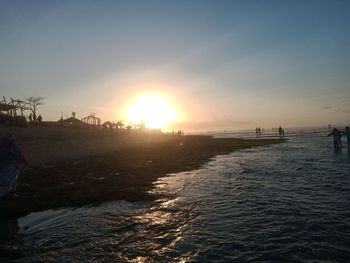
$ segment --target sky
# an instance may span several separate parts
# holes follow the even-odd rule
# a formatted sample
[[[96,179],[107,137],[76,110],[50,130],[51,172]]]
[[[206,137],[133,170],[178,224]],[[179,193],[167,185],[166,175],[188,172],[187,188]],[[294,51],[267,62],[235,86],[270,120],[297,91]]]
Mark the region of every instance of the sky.
[[[168,129],[199,130],[229,130],[279,127],[290,127],[350,124],[350,2],[333,0],[257,1],[224,1],[188,0],[166,1],[139,0],[63,1],[36,1],[0,0],[0,97],[20,99],[30,96],[43,96],[46,103],[38,109],[45,120],[57,120],[62,116],[70,116],[73,110],[79,119],[94,113],[103,120],[128,122],[125,112],[138,97],[147,94],[162,94],[178,114],[173,123],[168,125]]]

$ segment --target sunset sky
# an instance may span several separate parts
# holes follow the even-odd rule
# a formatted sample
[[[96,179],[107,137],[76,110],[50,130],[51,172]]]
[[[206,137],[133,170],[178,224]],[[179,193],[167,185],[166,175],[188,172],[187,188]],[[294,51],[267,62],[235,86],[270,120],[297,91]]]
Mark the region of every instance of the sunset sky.
[[[287,127],[338,124],[350,124],[350,1],[221,1],[180,1],[32,1],[0,0],[0,96],[19,98],[30,96],[43,96],[46,104],[39,109],[45,120],[59,120],[62,112],[69,117],[73,110],[79,119],[93,112],[104,121],[108,120],[128,122],[126,113],[131,104],[141,96],[149,94],[161,94],[176,112],[175,123],[171,128],[189,130],[253,129],[258,126],[268,128],[280,125]]]

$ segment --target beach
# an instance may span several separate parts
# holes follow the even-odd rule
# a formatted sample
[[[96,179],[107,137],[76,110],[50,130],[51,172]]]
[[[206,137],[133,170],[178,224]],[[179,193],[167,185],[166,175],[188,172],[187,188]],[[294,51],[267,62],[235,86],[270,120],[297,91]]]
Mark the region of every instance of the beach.
[[[171,173],[195,170],[217,155],[226,154],[236,150],[265,145],[279,143],[283,141],[278,139],[244,139],[227,138],[215,139],[209,136],[188,136],[168,135],[159,133],[131,132],[115,132],[90,129],[77,129],[53,127],[10,128],[3,125],[0,136],[9,131],[15,135],[30,165],[29,167],[24,167],[19,177],[17,191],[19,197],[1,200],[0,207],[0,213],[2,217],[19,217],[34,211],[40,211],[53,208],[94,204],[115,200],[137,201],[148,200],[157,196],[148,194],[157,179]]]
[[[149,135],[147,140],[140,139],[146,135],[131,134],[123,138],[116,150],[72,159],[24,170],[20,182],[22,192],[16,205],[8,205],[6,213],[13,217],[1,221],[0,235],[3,239],[0,245],[1,260],[19,262],[64,262],[68,259],[77,262],[230,262],[290,262],[320,261],[347,262],[349,251],[348,243],[349,237],[348,208],[349,192],[349,155],[346,149],[334,150],[331,138],[327,137],[327,129],[298,129],[288,130],[286,143],[277,143],[254,139],[254,132],[219,133],[212,136],[171,136]],[[29,191],[29,181],[36,185],[36,197]],[[22,196],[28,193],[28,203]],[[128,146],[134,140],[139,142]],[[97,134],[92,138],[99,140]],[[120,134],[113,138],[118,140]],[[15,215],[14,211],[22,212]]]

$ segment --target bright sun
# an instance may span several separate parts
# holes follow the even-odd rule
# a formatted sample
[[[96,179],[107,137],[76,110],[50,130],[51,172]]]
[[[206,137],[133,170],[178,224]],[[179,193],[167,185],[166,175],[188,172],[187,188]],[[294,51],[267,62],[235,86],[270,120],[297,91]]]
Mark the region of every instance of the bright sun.
[[[161,128],[165,125],[172,121],[177,117],[175,111],[171,105],[166,99],[166,98],[160,95],[144,95],[133,102],[129,108],[126,113],[128,118],[130,122],[135,124],[139,124],[143,121],[147,128]]]

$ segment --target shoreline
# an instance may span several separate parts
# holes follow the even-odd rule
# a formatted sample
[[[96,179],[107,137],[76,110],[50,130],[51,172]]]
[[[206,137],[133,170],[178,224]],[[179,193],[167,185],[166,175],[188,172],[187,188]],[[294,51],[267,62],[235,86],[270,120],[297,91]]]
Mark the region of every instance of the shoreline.
[[[85,141],[85,148],[90,148],[90,153],[82,150],[80,155],[75,154],[73,159],[68,151],[66,158],[47,159],[51,162],[43,162],[37,161],[34,166],[23,169],[19,177],[17,191],[19,196],[15,198],[7,198],[0,200],[0,212],[1,218],[17,218],[33,212],[62,207],[74,207],[117,200],[136,201],[151,200],[157,197],[148,193],[152,188],[155,181],[159,178],[174,173],[194,170],[199,168],[217,155],[228,154],[236,150],[284,142],[286,140],[276,139],[238,139],[226,138],[222,139],[199,135],[177,136],[142,134],[129,135],[121,134],[107,135],[103,133],[101,138],[95,137],[86,143],[86,139],[77,138],[73,141],[69,139],[61,141],[61,149],[71,149],[75,152],[79,152],[79,145]],[[41,142],[46,140],[46,152],[34,152],[39,149],[27,147],[25,154],[49,155],[59,150],[50,145],[52,134],[45,138],[39,136]],[[29,142],[35,145],[35,140],[29,136],[26,140],[19,136],[19,144],[25,145]],[[105,141],[99,149],[92,150],[100,141]],[[110,147],[104,148],[108,140]]]

